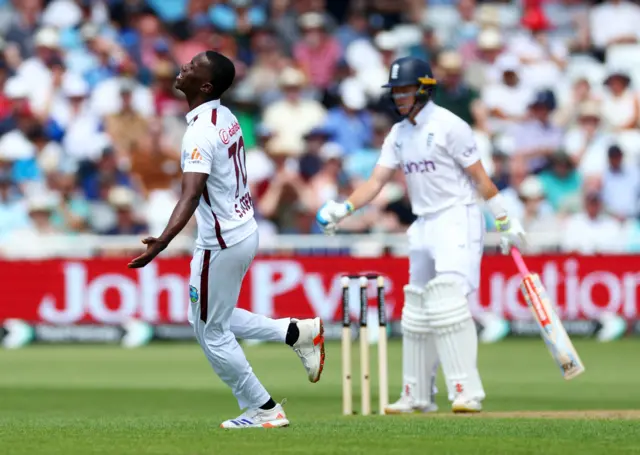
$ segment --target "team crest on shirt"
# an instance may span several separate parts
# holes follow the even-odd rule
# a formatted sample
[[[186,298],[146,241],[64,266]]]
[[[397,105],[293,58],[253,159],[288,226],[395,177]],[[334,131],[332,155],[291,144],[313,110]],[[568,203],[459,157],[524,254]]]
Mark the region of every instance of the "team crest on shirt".
[[[194,286],[190,285],[189,288],[189,295],[191,303],[197,303],[199,298],[198,290]]]
[[[428,133],[427,138],[427,147],[432,147],[434,137],[434,133]]]

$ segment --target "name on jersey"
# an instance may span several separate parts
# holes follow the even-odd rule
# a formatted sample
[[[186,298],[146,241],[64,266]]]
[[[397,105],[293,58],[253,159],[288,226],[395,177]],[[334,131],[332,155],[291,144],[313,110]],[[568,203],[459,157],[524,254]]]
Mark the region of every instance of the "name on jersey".
[[[253,203],[250,192],[246,192],[239,200],[235,205],[235,211],[241,219],[253,208]]]
[[[417,162],[413,161],[408,161],[403,163],[403,170],[405,175],[416,173],[426,173],[435,172],[436,168],[435,163],[429,160],[422,160]]]
[[[224,144],[228,144],[233,136],[240,131],[241,127],[237,121],[236,121],[227,129],[220,129],[219,134],[221,139]]]

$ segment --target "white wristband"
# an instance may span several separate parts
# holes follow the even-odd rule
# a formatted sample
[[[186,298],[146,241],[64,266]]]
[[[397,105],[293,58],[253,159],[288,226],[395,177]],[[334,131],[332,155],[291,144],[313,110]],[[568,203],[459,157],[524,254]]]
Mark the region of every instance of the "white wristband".
[[[503,218],[507,216],[507,211],[504,207],[504,200],[501,194],[498,193],[494,196],[486,201],[487,204],[495,219]]]

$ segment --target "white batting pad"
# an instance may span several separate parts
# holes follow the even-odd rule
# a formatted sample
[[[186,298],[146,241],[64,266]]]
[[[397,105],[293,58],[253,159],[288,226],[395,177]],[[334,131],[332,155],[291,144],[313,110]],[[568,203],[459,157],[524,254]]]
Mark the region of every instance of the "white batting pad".
[[[434,334],[429,326],[424,307],[424,291],[418,287],[408,285],[404,287],[405,299],[402,315],[403,341],[403,395],[411,397],[416,407],[427,407],[431,402],[431,398],[433,391],[435,372],[437,371],[438,357]]]
[[[477,369],[477,332],[468,307],[467,299],[464,294],[464,287],[457,277],[445,276],[440,276],[428,283],[425,289],[424,301],[431,328],[435,334],[437,350],[446,380],[450,400],[459,395],[480,400],[485,396]]]

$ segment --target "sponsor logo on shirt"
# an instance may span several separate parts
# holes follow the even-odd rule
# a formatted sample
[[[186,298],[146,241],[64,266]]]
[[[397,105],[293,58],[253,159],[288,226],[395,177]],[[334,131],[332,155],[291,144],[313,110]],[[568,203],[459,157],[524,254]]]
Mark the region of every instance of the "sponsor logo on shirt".
[[[185,151],[185,161],[190,164],[201,164],[204,162],[202,154],[199,151],[197,147],[194,147],[194,148],[190,153]]]
[[[413,161],[408,161],[403,163],[403,170],[405,175],[416,173],[426,173],[435,172],[436,168],[435,163],[429,160],[422,160],[417,162]]]
[[[224,144],[228,144],[231,140],[231,139],[241,128],[238,122],[236,121],[227,129],[220,129],[219,134],[221,139]]]

